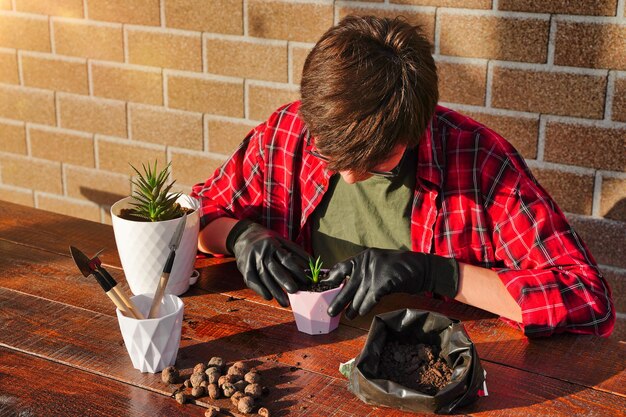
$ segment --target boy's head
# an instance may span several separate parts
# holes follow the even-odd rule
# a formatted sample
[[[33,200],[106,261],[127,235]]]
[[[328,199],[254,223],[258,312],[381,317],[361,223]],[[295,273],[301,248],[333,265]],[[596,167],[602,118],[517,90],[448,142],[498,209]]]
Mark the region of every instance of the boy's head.
[[[317,43],[305,61],[301,84],[301,101],[300,113],[315,140],[315,146],[320,153],[329,159],[329,168],[336,171],[349,170],[362,174],[382,163],[400,145],[412,146],[417,144],[434,112],[438,97],[437,76],[435,64],[431,54],[431,45],[418,28],[401,19],[347,16],[337,25],[329,29]]]

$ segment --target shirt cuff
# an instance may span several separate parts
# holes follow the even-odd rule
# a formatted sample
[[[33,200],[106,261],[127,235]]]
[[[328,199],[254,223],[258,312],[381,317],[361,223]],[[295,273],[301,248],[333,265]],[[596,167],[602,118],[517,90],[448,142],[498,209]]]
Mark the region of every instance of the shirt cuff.
[[[526,336],[531,337],[549,336],[565,330],[567,322],[567,310],[563,304],[558,284],[553,281],[553,271],[547,270],[518,270],[504,269],[496,272],[508,291],[521,308],[522,316],[522,323],[517,324],[522,327]],[[511,323],[516,323],[512,320],[507,321]]]

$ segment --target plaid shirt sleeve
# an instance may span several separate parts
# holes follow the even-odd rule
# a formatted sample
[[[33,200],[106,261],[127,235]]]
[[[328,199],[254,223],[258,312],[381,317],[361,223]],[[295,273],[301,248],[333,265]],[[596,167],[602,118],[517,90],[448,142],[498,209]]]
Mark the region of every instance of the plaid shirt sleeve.
[[[489,214],[493,227],[492,231],[496,258],[504,261],[505,267],[496,271],[510,293],[521,307],[524,331],[527,336],[545,336],[566,331],[574,333],[593,334],[606,337],[612,332],[615,316],[610,290],[586,246],[568,223],[564,215],[546,192],[536,181],[519,155],[512,150],[508,158],[483,171],[483,183],[491,184],[484,191]]]
[[[206,182],[193,185],[191,195],[200,201],[201,219],[201,229],[219,217],[228,217],[241,219],[246,218],[259,218],[263,197],[263,178],[264,164],[262,156],[262,142],[266,127],[265,122],[251,131],[242,142],[234,153]]]

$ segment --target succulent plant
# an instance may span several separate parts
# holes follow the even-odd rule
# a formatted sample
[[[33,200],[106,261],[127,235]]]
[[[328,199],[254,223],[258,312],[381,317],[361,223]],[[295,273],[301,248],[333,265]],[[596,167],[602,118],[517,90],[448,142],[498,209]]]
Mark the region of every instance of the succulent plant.
[[[313,258],[309,258],[309,266],[311,275],[307,277],[313,282],[311,283],[316,284],[319,282],[321,269],[323,263],[320,256],[318,256],[317,260],[314,261]]]
[[[183,216],[185,213],[182,208],[176,201],[183,193],[169,193],[175,181],[167,184],[168,174],[171,163],[168,163],[166,167],[160,171],[157,171],[157,161],[155,160],[153,169],[148,163],[147,167],[142,162],[143,170],[143,174],[131,164],[130,165],[137,174],[137,179],[130,181],[136,186],[133,192],[130,213],[135,216],[154,222],[173,219]]]

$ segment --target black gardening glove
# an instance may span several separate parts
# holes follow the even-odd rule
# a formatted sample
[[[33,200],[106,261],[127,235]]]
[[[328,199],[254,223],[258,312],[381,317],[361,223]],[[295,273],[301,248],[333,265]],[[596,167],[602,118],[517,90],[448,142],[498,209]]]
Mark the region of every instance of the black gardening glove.
[[[321,282],[338,285],[349,275],[347,282],[328,308],[328,315],[337,316],[344,308],[350,304],[346,312],[346,318],[353,319],[357,314],[363,315],[370,311],[383,296],[393,293],[404,293],[417,294],[428,291],[454,298],[458,290],[458,264],[454,259],[411,251],[391,250],[370,248],[353,257],[338,263],[329,271],[329,276]]]
[[[292,242],[281,237],[277,233],[249,220],[240,220],[231,230],[226,241],[226,248],[235,256],[237,266],[242,275],[247,286],[268,300],[275,298],[281,306],[285,307],[289,305],[288,298],[283,290],[293,294],[299,290],[298,282],[306,283],[307,279],[304,271],[308,264],[309,255],[304,249]]]

